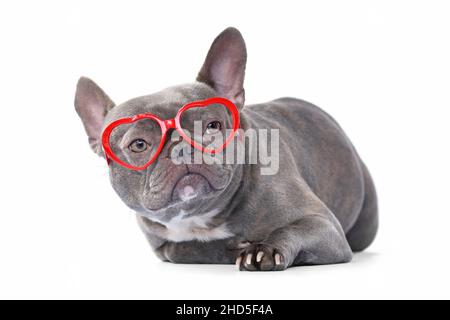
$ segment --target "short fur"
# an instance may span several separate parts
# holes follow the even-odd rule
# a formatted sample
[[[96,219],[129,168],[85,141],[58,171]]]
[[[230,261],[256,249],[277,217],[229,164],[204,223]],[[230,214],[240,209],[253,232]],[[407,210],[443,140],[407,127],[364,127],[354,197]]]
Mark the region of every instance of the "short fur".
[[[179,108],[189,102],[215,96],[223,96],[233,101],[240,109],[243,129],[280,128],[280,169],[276,175],[260,175],[260,165],[174,164],[168,157],[174,142],[167,142],[158,160],[144,171],[131,171],[111,161],[110,178],[112,185],[125,204],[137,212],[138,221],[156,254],[163,260],[178,263],[216,263],[227,264],[237,262],[241,270],[282,270],[291,266],[349,262],[353,251],[362,251],[371,244],[377,231],[378,221],[376,192],[370,175],[345,133],[331,117],[319,108],[302,100],[291,98],[282,98],[267,103],[245,106],[244,76],[247,55],[244,41],[239,31],[229,27],[217,37],[212,45],[196,82],[172,87],[150,95],[133,99],[117,106],[95,83],[84,77],[79,80],[76,94],[75,107],[84,124],[91,146],[97,154],[102,155],[100,136],[103,128],[116,119],[142,113],[154,113],[164,119],[173,118]],[[195,198],[182,200],[174,197],[187,184],[197,189]]]

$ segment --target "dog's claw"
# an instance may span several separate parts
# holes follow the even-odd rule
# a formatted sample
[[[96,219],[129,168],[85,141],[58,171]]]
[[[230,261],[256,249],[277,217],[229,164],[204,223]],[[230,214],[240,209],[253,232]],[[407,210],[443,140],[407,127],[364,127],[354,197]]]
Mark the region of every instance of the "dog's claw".
[[[263,244],[251,244],[246,248],[241,251],[239,256],[236,261],[236,265],[243,271],[275,271],[282,270],[286,269],[285,260],[283,254],[277,249],[269,245]]]
[[[249,253],[246,258],[246,264],[249,265],[252,263],[252,253]]]
[[[262,251],[260,251],[257,253],[256,262],[260,263],[258,262],[262,262],[261,261],[264,255],[264,252]]]
[[[281,263],[281,258],[280,254],[276,253],[274,257],[275,261],[276,266],[277,265],[280,265]]]
[[[236,260],[235,264],[239,269],[242,261],[242,256],[239,256]]]

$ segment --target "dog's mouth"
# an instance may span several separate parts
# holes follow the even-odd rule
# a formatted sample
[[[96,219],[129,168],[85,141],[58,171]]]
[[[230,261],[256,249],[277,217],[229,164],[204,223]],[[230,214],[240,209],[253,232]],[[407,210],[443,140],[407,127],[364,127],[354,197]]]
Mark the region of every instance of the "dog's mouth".
[[[188,173],[183,176],[178,180],[173,189],[171,198],[172,202],[185,202],[193,199],[199,197],[205,196],[215,190],[214,189],[209,182],[203,175],[195,173]]]
[[[171,172],[164,171],[165,176],[161,177],[157,176],[158,181],[154,182],[153,187],[143,194],[141,207],[147,213],[159,217],[172,215],[178,213],[182,210],[186,212],[189,212],[201,209],[207,209],[207,207],[213,205],[214,200],[228,185],[230,181],[230,176],[228,172],[215,172],[207,168],[193,167],[186,170],[177,167]]]

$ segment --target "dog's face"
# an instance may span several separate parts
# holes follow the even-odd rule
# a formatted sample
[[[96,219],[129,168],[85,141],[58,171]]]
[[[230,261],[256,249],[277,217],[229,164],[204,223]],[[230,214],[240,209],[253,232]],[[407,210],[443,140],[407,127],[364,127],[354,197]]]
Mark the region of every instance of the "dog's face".
[[[201,152],[180,139],[176,131],[171,131],[161,152],[156,161],[146,169],[137,171],[128,169],[114,162],[110,162],[110,176],[113,187],[119,195],[128,206],[153,218],[162,220],[171,218],[171,216],[180,212],[205,212],[212,203],[211,199],[217,199],[219,194],[224,191],[230,182],[235,168],[229,164],[184,163],[175,157],[187,156],[181,152]],[[200,83],[189,84],[166,89],[158,93],[131,100],[111,109],[105,120],[106,125],[117,119],[144,113],[150,113],[158,116],[162,119],[173,119],[180,108],[189,102],[201,100],[214,96],[215,92],[207,85]],[[142,139],[151,146],[157,146],[160,141],[158,133],[151,134],[153,130],[160,130],[146,126],[132,125],[126,132],[116,137],[112,135],[110,145],[123,145],[118,152],[129,153],[131,157],[140,155],[129,147],[131,140]],[[118,140],[122,140],[127,134],[132,137],[124,144]],[[218,116],[214,114],[214,120]],[[216,111],[211,109],[210,113]],[[205,112],[209,112],[206,107]]]
[[[89,138],[90,145],[97,154],[104,156],[101,144],[101,135],[104,128],[117,119],[131,117],[137,114],[148,113],[156,115],[161,119],[172,119],[184,104],[217,96],[222,96],[234,102],[240,110],[244,104],[244,94],[243,85],[246,56],[245,43],[237,29],[229,28],[220,34],[213,43],[195,83],[175,86],[150,95],[133,99],[116,106],[106,94],[92,81],[86,78],[81,78],[78,83],[75,101],[75,107],[82,120]],[[110,179],[114,189],[129,207],[154,220],[164,222],[181,213],[198,214],[215,210],[220,207],[221,194],[227,194],[227,188],[232,184],[236,169],[233,164],[182,163],[173,157],[181,154],[173,149],[191,152],[192,158],[198,150],[187,146],[187,143],[175,136],[176,131],[170,131],[157,160],[144,170],[131,170],[111,161],[109,165]],[[119,146],[116,152],[128,157],[139,157],[139,151],[147,147],[159,145],[159,137],[150,126],[140,126],[136,123],[125,130],[120,136],[111,135],[110,143]],[[213,107],[204,111],[212,118],[225,122]],[[125,135],[131,142],[138,140],[138,144],[123,143]]]

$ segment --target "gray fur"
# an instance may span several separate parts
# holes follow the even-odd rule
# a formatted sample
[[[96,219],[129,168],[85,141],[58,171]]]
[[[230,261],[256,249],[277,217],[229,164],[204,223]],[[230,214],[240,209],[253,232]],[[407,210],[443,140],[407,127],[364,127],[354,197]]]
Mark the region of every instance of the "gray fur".
[[[240,270],[282,270],[290,266],[349,262],[353,251],[363,251],[374,239],[378,225],[376,193],[369,173],[348,138],[336,122],[326,113],[310,103],[292,98],[283,98],[261,104],[244,106],[245,98],[243,85],[246,57],[245,44],[238,30],[229,27],[215,40],[196,82],[172,87],[151,95],[136,98],[114,107],[112,101],[89,79],[81,78],[78,85],[75,105],[87,131],[94,150],[101,156],[98,115],[104,115],[103,128],[116,119],[145,112],[157,114],[163,119],[173,118],[180,107],[189,102],[215,96],[224,96],[234,101],[241,109],[242,128],[280,128],[280,169],[277,175],[260,175],[260,165],[208,165],[204,164],[176,165],[167,157],[175,142],[167,142],[158,160],[144,171],[132,171],[110,162],[110,180],[116,192],[127,205],[138,213],[138,220],[156,254],[163,260],[178,263],[233,263],[238,259]],[[215,228],[225,225],[231,236],[206,241],[194,240],[176,242],[167,239],[168,225],[182,213],[187,217],[199,217],[209,212],[217,212],[207,223],[206,227],[192,226],[193,232],[214,233]],[[207,185],[196,198],[187,201],[173,200],[174,187],[186,173],[197,173],[190,183]],[[255,260],[260,251],[264,253],[260,261]]]

